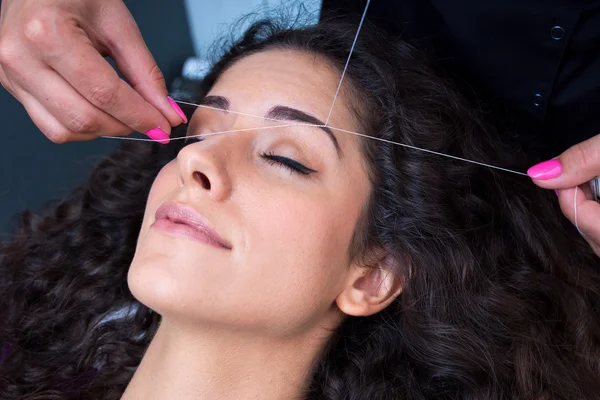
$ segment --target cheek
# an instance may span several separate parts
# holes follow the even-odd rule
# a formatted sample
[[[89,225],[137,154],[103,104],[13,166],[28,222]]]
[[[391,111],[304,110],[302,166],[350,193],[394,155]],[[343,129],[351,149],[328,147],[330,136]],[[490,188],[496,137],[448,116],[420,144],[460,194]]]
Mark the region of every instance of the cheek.
[[[351,214],[344,216],[339,213],[340,206],[328,199],[320,198],[316,196],[285,196],[263,197],[261,205],[252,209],[259,211],[246,216],[246,253],[243,257],[247,263],[246,268],[254,274],[251,280],[260,279],[261,287],[268,286],[268,290],[273,297],[288,300],[282,301],[292,308],[299,307],[309,308],[322,307],[331,302],[335,296],[349,264],[348,249],[353,229]]]
[[[306,262],[313,258],[320,258],[328,249],[328,244],[338,236],[337,221],[331,218],[328,206],[314,198],[294,197],[285,198],[280,196],[275,196],[270,198],[262,200],[260,206],[253,209],[258,211],[247,216],[249,229],[248,248],[256,255],[256,249],[268,247],[279,252],[289,254],[288,258],[297,253],[301,253]]]

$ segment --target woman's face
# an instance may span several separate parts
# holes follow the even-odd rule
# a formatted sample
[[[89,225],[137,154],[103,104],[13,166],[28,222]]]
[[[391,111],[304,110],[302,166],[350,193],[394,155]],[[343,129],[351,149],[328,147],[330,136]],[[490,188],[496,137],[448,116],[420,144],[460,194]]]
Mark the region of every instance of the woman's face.
[[[278,121],[269,121],[229,112],[198,108],[190,122],[188,136],[224,131],[239,131],[206,137],[203,141],[193,141],[179,152],[178,157],[162,169],[151,188],[135,256],[128,275],[129,288],[140,301],[164,316],[197,325],[261,331],[279,335],[290,335],[313,327],[326,312],[331,312],[353,266],[348,254],[355,227],[370,192],[370,186],[360,152],[359,137],[338,131],[304,126],[271,128],[279,125],[303,124],[307,114],[323,122],[327,119],[340,77],[339,73],[317,57],[292,50],[271,50],[244,57],[224,72],[204,101],[214,107],[259,116],[267,115]],[[342,90],[328,124],[354,132],[360,129]],[[175,224],[180,216],[177,205],[194,211],[221,239],[220,245],[197,229]],[[158,209],[166,204],[176,205],[170,212]]]

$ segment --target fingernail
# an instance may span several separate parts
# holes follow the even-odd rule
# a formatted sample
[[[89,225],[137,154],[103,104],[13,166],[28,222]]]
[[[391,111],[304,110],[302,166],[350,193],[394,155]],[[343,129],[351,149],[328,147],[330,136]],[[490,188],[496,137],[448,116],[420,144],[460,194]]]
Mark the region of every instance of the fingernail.
[[[184,124],[187,124],[188,120],[185,114],[174,100],[170,97],[168,97],[168,100],[169,102],[172,107],[182,119]]]
[[[556,190],[554,190],[555,195],[558,197],[558,191]]]
[[[555,178],[559,176],[562,172],[562,166],[558,160],[553,159],[553,160],[546,161],[538,164],[530,168],[527,173],[531,178],[541,180],[546,180]]]
[[[170,140],[170,137],[160,128],[155,128],[150,130],[145,134],[148,136],[153,140],[154,140],[162,144],[168,144]]]

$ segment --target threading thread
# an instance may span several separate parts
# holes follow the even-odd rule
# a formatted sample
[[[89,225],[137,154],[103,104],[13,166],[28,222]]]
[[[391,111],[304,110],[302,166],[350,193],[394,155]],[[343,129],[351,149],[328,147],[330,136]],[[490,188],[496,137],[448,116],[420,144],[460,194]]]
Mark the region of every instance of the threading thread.
[[[333,127],[329,126],[329,128],[335,130],[352,134],[359,136],[392,144],[400,146],[441,156],[457,160],[491,168],[524,176],[529,176],[525,173],[493,165],[480,162],[459,157],[450,155],[435,151],[422,148],[385,139],[381,138],[374,137],[367,135],[338,128]]]
[[[574,200],[574,213],[575,225],[578,231],[581,235],[582,237],[587,238],[585,234],[580,230],[578,222],[578,215],[577,200],[577,196],[578,188],[576,185],[575,189]]]
[[[229,110],[224,110],[224,109],[206,105],[198,104],[175,100],[175,102],[182,104],[213,110],[228,113],[236,114],[251,117],[265,120],[270,121],[276,121],[280,122],[281,120],[278,119],[265,117],[247,113],[240,112]]]
[[[367,3],[363,13],[355,36],[344,68],[342,72],[341,78],[338,85],[329,113],[326,119],[325,124],[327,126],[329,122],[331,116],[338,96],[341,89],[342,84],[353,52],[366,15],[368,8],[370,4],[370,0],[367,0]]]
[[[525,173],[485,163],[467,159],[413,146],[381,138],[379,138],[356,132],[331,126],[327,126],[330,129],[362,137],[396,145],[411,149],[465,162],[487,167],[524,176],[529,176]],[[222,131],[170,139],[173,140],[183,140],[191,138],[211,136],[220,134],[255,130],[302,126],[307,127],[314,127],[321,128],[327,125],[307,124],[286,124],[282,125],[267,126],[252,128],[248,128]],[[154,142],[153,139],[138,138],[122,137],[102,136],[102,138],[112,139]],[[224,110],[218,109],[217,110],[224,112]],[[263,117],[254,116],[261,119]],[[191,105],[191,103],[186,103]]]
[[[364,134],[330,126],[328,124],[330,119],[342,85],[356,44],[370,4],[370,0],[368,0],[364,10],[345,65],[339,82],[327,117],[324,125],[304,124],[294,124],[241,129],[223,131],[171,139],[176,140],[186,139],[203,136],[209,136],[226,133],[246,131],[260,129],[266,129],[296,126],[325,127],[342,132],[353,134],[358,136],[376,140],[432,154],[449,158],[515,174],[524,176],[528,176],[527,174],[509,169],[450,155],[405,144],[371,136]],[[276,119],[259,116],[247,113],[225,110],[210,106],[175,100],[178,103],[224,112],[272,121],[281,121]],[[102,138],[113,139],[153,142],[155,140],[149,139],[123,137],[101,136]]]
[[[308,124],[287,124],[285,125],[281,125],[267,126],[256,128],[246,128],[213,132],[196,135],[175,138],[171,138],[170,141],[180,140],[184,140],[192,138],[211,136],[220,134],[237,132],[250,131],[260,129],[268,129],[290,127],[305,126],[312,127],[320,125]],[[112,136],[101,136],[101,138],[123,140],[141,141],[148,142],[157,142],[152,139],[140,138],[136,138]]]

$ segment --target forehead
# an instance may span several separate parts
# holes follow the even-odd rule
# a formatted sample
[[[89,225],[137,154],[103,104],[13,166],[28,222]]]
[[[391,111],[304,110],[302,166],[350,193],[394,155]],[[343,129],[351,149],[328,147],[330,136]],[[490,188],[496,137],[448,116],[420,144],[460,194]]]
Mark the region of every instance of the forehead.
[[[299,110],[315,117],[322,123],[326,121],[331,109],[331,114],[327,126],[331,128],[342,151],[348,157],[343,157],[345,163],[351,163],[365,167],[362,151],[362,138],[343,131],[360,132],[362,126],[354,109],[348,106],[349,90],[343,84],[332,111],[331,106],[342,74],[321,57],[299,51],[278,49],[259,52],[242,58],[223,71],[207,95],[227,98],[230,113],[219,113],[221,121],[225,117],[229,122],[223,130],[231,129],[235,120],[244,120],[259,127],[265,124],[281,124],[278,122],[253,120],[238,114],[245,114],[264,118],[273,107],[282,106]],[[202,108],[197,108],[189,126],[196,126],[205,120]]]
[[[299,109],[310,113],[323,121],[327,119],[340,78],[341,74],[321,57],[312,55],[301,51],[277,49],[260,52],[244,57],[225,70],[208,94],[226,97],[230,102],[232,110],[242,112],[259,112],[261,116],[273,105],[279,104]],[[345,97],[342,93],[338,98],[330,120],[330,125],[346,122],[353,117],[347,106]],[[348,129],[348,126],[339,128]]]

